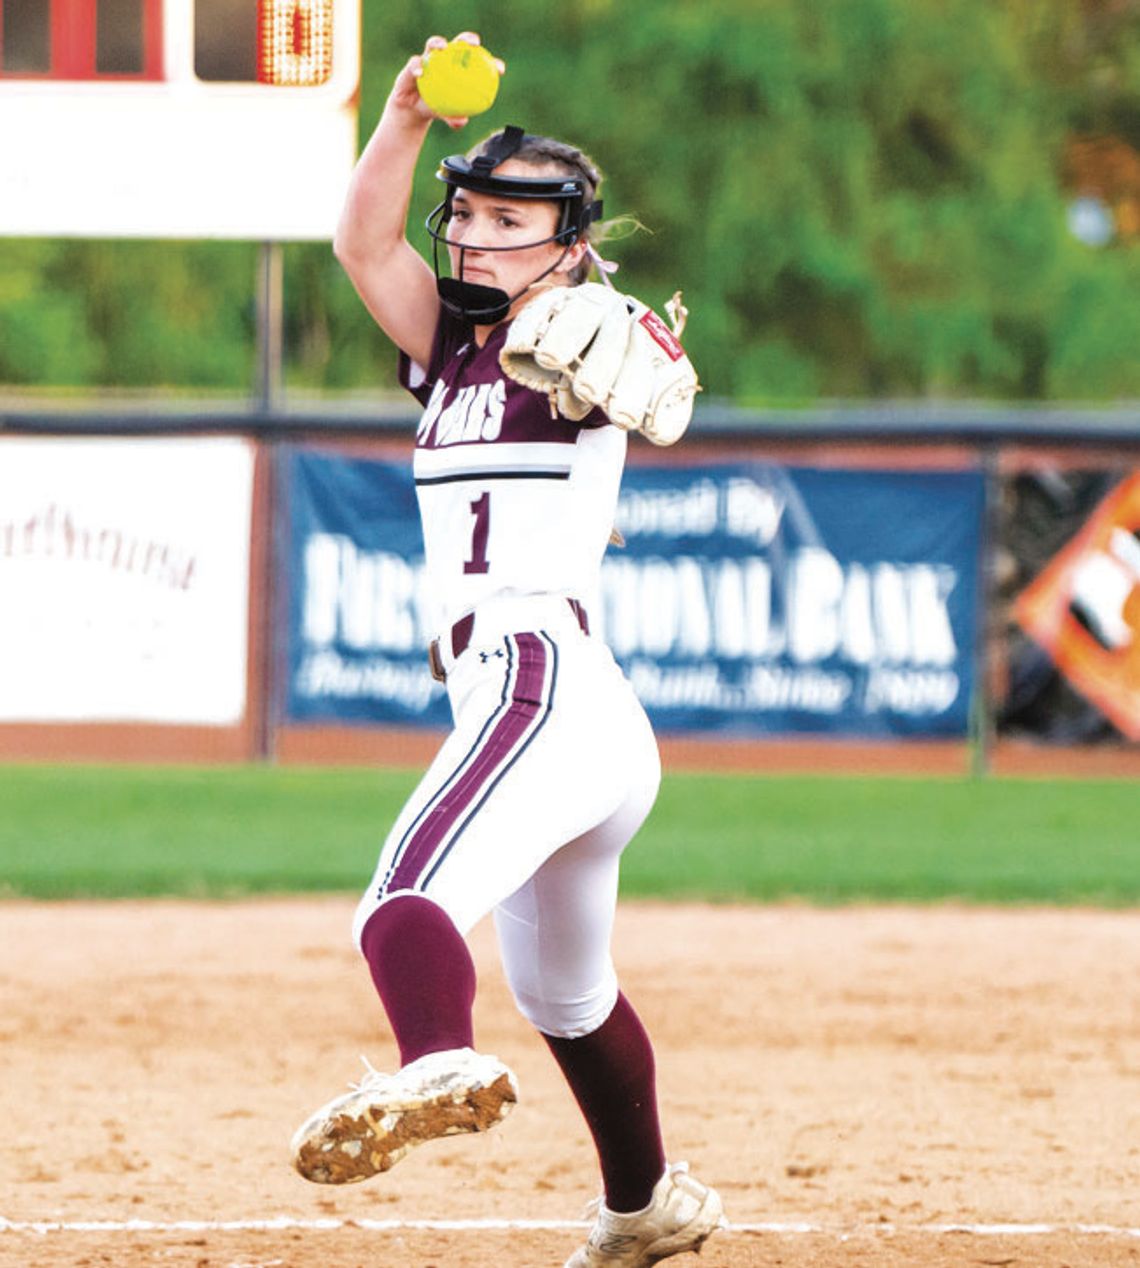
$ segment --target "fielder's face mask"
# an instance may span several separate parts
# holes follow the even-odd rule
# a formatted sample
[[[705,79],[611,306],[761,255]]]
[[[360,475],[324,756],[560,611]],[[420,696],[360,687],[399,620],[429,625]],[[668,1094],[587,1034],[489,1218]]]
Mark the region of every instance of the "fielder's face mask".
[[[517,153],[528,139],[521,128],[511,125],[488,141],[485,152],[470,160],[460,155],[445,158],[435,176],[447,185],[446,197],[429,215],[425,224],[433,242],[433,265],[440,299],[445,310],[476,325],[493,325],[505,319],[512,304],[532,286],[560,266],[570,248],[602,213],[601,201],[586,202],[586,182],[583,177],[564,175],[527,177],[494,175],[494,169]],[[452,217],[455,189],[516,199],[556,202],[559,209],[558,227],[552,235],[537,241],[509,247],[494,247],[449,240],[446,229]],[[492,251],[522,250],[552,242],[562,244],[565,248],[553,264],[519,292],[510,296],[500,289],[461,280],[466,250]],[[439,244],[458,249],[457,276],[440,276]]]

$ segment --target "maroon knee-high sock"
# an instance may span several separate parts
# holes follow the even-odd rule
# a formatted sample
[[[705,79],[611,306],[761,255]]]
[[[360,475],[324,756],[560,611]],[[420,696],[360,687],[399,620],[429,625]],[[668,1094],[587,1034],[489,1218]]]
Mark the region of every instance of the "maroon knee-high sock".
[[[476,986],[475,968],[464,939],[446,912],[433,902],[418,895],[400,895],[379,906],[364,926],[360,944],[399,1047],[402,1066],[428,1053],[473,1045],[472,1009]]]
[[[639,1211],[650,1203],[654,1186],[664,1173],[666,1163],[656,1100],[655,1060],[650,1039],[632,1006],[620,993],[614,1009],[599,1029],[584,1037],[568,1039],[543,1035],[570,1086],[586,1120],[598,1151],[607,1207],[615,1212]]]

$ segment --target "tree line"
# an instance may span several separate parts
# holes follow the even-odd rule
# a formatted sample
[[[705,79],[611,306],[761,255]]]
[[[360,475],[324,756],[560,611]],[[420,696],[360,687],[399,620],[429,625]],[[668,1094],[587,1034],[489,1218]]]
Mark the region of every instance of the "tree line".
[[[414,193],[411,237],[426,252],[420,221],[438,198],[433,162],[509,121],[575,142],[593,156],[605,174],[606,215],[626,215],[641,226],[604,249],[621,267],[614,281],[658,308],[680,287],[691,315],[685,342],[710,395],[748,405],[891,397],[1090,401],[1140,397],[1140,237],[1123,221],[1107,243],[1092,247],[1071,232],[1074,187],[1066,158],[1075,142],[1111,137],[1124,153],[1140,150],[1140,0],[667,0],[644,6],[609,0],[568,0],[523,6],[504,0],[364,0],[361,140],[366,139],[397,69],[428,33],[474,28],[509,67],[494,108],[458,134],[434,125]],[[0,240],[0,384],[79,387],[168,387],[246,392],[254,375],[256,243]],[[285,246],[286,376],[288,386],[329,393],[391,386],[395,358],[323,242]]]

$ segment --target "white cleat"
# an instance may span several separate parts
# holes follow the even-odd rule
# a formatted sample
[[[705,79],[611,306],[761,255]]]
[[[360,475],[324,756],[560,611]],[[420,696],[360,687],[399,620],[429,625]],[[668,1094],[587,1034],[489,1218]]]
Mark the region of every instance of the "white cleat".
[[[669,1167],[654,1189],[652,1201],[644,1211],[626,1214],[611,1212],[601,1203],[587,1243],[567,1261],[565,1268],[646,1268],[672,1256],[700,1249],[709,1236],[724,1224],[723,1207],[718,1194],[689,1175],[686,1162]]]
[[[442,1136],[487,1130],[502,1120],[518,1100],[517,1080],[509,1068],[496,1058],[466,1048],[428,1054],[389,1076],[369,1067],[361,1082],[314,1113],[295,1133],[291,1144],[294,1166],[303,1177],[318,1184],[354,1184],[389,1169],[416,1146]]]

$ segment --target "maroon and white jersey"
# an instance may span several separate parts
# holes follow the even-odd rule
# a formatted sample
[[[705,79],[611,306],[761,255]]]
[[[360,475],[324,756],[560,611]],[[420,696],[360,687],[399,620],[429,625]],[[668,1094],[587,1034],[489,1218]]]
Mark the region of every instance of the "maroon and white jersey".
[[[425,407],[415,438],[414,475],[424,537],[427,580],[442,630],[491,595],[555,594],[588,599],[596,590],[601,562],[613,524],[626,449],[626,433],[612,425],[597,408],[580,423],[552,416],[548,398],[507,379],[498,362],[508,323],[495,327],[482,349],[476,345],[470,325],[442,313],[428,367],[422,367],[401,356],[400,380]]]

